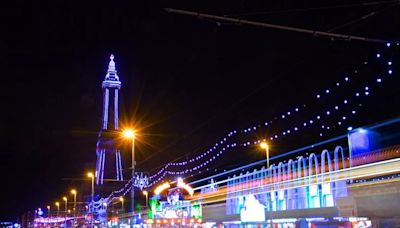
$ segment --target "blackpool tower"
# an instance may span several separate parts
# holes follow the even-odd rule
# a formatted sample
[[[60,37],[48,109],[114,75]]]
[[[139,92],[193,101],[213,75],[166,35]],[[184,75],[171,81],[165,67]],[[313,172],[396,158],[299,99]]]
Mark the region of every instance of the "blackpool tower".
[[[98,138],[96,149],[97,158],[96,167],[96,184],[103,184],[105,177],[105,168],[107,168],[106,178],[116,178],[117,181],[122,181],[123,179],[121,155],[120,151],[117,147],[112,132],[116,132],[118,129],[119,118],[118,120],[118,99],[119,91],[121,87],[121,83],[118,77],[113,55],[111,55],[106,76],[102,84],[103,98],[102,121],[102,126]],[[106,164],[106,156],[108,157],[107,162],[111,164]],[[115,159],[111,158],[115,155]]]

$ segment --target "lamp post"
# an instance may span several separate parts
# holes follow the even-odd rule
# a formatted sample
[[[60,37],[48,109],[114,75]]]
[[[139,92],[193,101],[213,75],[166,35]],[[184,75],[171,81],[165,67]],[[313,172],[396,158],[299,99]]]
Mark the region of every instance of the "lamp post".
[[[266,154],[267,166],[267,170],[269,167],[269,147],[267,143],[263,142],[260,144],[260,147],[263,149],[265,149]]]
[[[68,209],[67,208],[67,203],[68,201],[67,197],[64,196],[63,199],[65,202],[65,206],[64,219],[64,223],[66,228],[67,226],[67,219],[66,219],[68,215],[67,214]]]
[[[65,213],[67,213],[67,204],[68,200],[67,197],[64,196],[63,199],[65,202]]]
[[[74,225],[72,226],[75,226],[76,214],[76,203],[77,191],[74,189],[72,189],[71,191],[71,195],[72,193],[74,197],[73,212],[74,220]]]
[[[74,189],[71,190],[71,194],[73,194],[74,198],[74,202],[73,206],[74,216],[75,216],[76,207],[76,203],[77,191]]]
[[[50,205],[47,205],[47,217],[50,217]]]
[[[132,174],[131,172],[132,180],[131,197],[131,205],[132,217],[134,214],[134,183],[133,178],[134,180],[135,157],[134,152],[135,152],[134,148],[135,138],[135,134],[134,130],[130,129],[127,129],[123,131],[123,137],[127,139],[131,139],[132,143]]]
[[[91,227],[93,228],[94,212],[94,174],[90,172],[88,174],[89,179],[90,177],[91,179],[91,209],[90,207],[91,215]]]
[[[119,200],[121,203],[122,212],[124,212],[124,199],[121,195],[121,197],[119,197]]]
[[[144,202],[146,202],[145,206],[146,204],[146,210],[148,206],[148,191],[145,190],[141,193],[144,193],[142,194],[146,196],[145,197],[146,201]]]
[[[269,146],[266,142],[262,142],[260,145],[261,148],[264,149],[265,149],[267,164],[267,173],[269,168],[270,167],[269,164]],[[272,204],[272,194],[274,193],[272,190],[269,198],[269,205],[271,206],[270,217],[270,226],[273,227],[272,214],[273,207]]]
[[[57,207],[57,218],[59,216],[60,206],[59,202],[55,202],[55,206]]]

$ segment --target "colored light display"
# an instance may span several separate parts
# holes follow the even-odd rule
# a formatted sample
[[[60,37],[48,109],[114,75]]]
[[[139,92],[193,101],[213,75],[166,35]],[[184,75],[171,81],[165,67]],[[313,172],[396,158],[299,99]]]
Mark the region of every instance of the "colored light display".
[[[154,194],[157,195],[158,195],[165,190],[169,188],[170,188],[170,184],[167,182],[165,183],[164,183],[159,186],[154,190]]]

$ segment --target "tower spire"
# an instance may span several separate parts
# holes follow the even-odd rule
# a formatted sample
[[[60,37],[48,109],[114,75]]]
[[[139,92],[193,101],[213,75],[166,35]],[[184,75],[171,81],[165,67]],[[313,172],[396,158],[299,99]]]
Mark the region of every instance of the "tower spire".
[[[116,66],[114,60],[114,56],[112,53],[110,56],[110,59],[108,67],[107,74],[105,80],[119,81],[119,78],[117,74]]]

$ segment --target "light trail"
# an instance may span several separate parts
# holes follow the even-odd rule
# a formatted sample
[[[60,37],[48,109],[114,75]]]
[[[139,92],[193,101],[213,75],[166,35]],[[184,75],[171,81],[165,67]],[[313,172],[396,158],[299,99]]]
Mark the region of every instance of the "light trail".
[[[256,195],[263,194],[273,191],[287,190],[297,188],[306,187],[314,185],[331,183],[341,181],[363,178],[368,178],[396,173],[400,173],[400,158],[393,159],[362,165],[355,167],[343,169],[322,174],[314,175],[298,178],[282,181],[275,183],[262,184],[254,187],[229,192],[229,194],[245,195],[252,190],[266,189],[267,187],[268,190],[259,191],[252,194]],[[232,199],[236,197],[226,197],[227,188],[225,186],[216,193],[197,194],[189,199],[191,202],[195,202],[202,199],[203,204],[217,203],[228,199]],[[363,183],[349,184],[347,187],[351,188],[354,184],[354,187],[359,186],[374,185],[374,182],[365,182]],[[253,181],[258,183],[261,179]],[[242,185],[241,184],[235,187]]]

